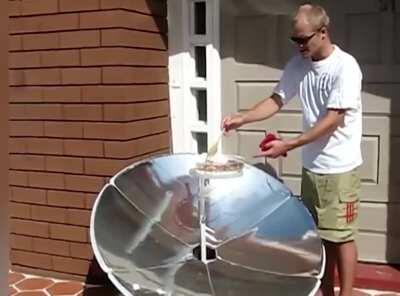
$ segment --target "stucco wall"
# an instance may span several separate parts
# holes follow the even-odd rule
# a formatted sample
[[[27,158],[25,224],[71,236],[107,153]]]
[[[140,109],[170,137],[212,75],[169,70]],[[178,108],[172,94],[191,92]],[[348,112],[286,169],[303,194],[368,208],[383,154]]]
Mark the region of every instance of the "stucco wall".
[[[15,0],[9,1],[10,17],[10,52],[9,65],[10,101],[10,134],[9,143],[10,153],[11,237],[10,235],[12,269],[39,274],[82,279],[87,275],[93,255],[90,247],[88,231],[91,208],[98,192],[108,177],[130,163],[153,154],[168,152],[170,147],[170,130],[168,93],[166,0],[137,0],[133,1],[111,0]]]

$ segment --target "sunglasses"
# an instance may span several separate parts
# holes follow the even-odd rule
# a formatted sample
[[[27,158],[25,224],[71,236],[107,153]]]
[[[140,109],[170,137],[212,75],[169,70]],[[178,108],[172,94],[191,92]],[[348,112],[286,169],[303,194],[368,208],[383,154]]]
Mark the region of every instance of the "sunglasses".
[[[311,39],[315,36],[317,32],[314,32],[314,33],[308,36],[302,37],[296,37],[294,36],[290,37],[290,40],[295,43],[299,45],[306,45],[309,41]]]

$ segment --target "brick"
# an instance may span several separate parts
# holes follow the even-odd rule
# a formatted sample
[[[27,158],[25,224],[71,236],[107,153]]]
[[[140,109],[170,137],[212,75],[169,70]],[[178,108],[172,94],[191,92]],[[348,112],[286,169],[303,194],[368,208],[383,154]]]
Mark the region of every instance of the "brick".
[[[79,243],[72,243],[71,241],[70,246],[70,253],[72,257],[86,259],[92,259],[93,257],[93,252],[91,247],[89,244]]]
[[[85,205],[87,209],[92,209],[96,200],[98,196],[97,194],[88,193],[87,192],[86,197]]]
[[[90,262],[87,260],[76,259],[72,258],[58,257],[53,256],[53,269],[57,271],[66,272],[83,275],[87,275],[87,274],[89,270]]]
[[[83,31],[64,32],[60,33],[59,36],[60,42],[59,44],[60,48],[73,48],[92,47],[96,47],[100,46],[100,31],[92,30],[81,30]]]
[[[98,48],[94,49],[81,49],[81,61],[83,66],[111,65],[131,65],[154,66],[167,66],[168,62],[168,54],[164,51],[146,50],[142,49],[122,48]]]
[[[165,118],[160,118],[138,121],[133,122],[129,123],[84,123],[84,137],[89,138],[94,138],[114,140],[128,140],[141,137],[148,135],[153,134],[164,132],[169,130],[169,120],[166,116]]]
[[[161,101],[157,102],[140,103],[130,104],[104,104],[104,121],[128,121],[144,119],[165,116],[169,115],[169,105],[168,101]]]
[[[142,83],[168,83],[168,73],[167,68],[149,67],[151,68],[145,67],[103,67],[103,84],[119,84]]]
[[[8,17],[17,16],[21,15],[21,2],[19,1],[7,1],[8,3]]]
[[[22,48],[25,50],[29,50],[50,49],[55,49],[59,48],[59,33],[42,33],[38,34],[26,34],[22,35]]]
[[[67,209],[67,223],[72,225],[87,226],[89,227],[90,225],[90,219],[91,213],[89,210],[75,209]]]
[[[104,156],[104,152],[103,143],[102,141],[84,140],[64,140],[64,147],[65,155],[78,156],[84,156],[99,157]]]
[[[78,242],[87,242],[88,240],[88,229],[85,227],[76,226],[68,225],[55,224],[51,224],[50,227],[50,237],[54,239],[57,239]]]
[[[28,175],[29,186],[41,188],[56,189],[64,189],[64,175],[59,173],[47,173],[33,172],[29,172]]]
[[[63,141],[60,139],[35,138],[34,138],[30,138],[26,140],[28,153],[41,154],[50,154],[54,155],[56,154],[60,155],[63,154]]]
[[[21,3],[21,11],[22,15],[46,14],[57,13],[58,11],[58,5],[57,0],[22,0]]]
[[[48,205],[55,206],[71,208],[85,208],[86,204],[86,195],[85,193],[66,191],[58,191],[48,190],[47,195],[47,201]]]
[[[22,235],[10,234],[10,247],[13,249],[26,250],[31,251],[33,247],[33,239],[30,237],[24,236]]]
[[[8,71],[9,75],[9,86],[23,86],[25,83],[25,75],[23,70],[10,70]]]
[[[61,69],[62,83],[62,84],[66,85],[69,84],[80,85],[93,84],[97,84],[101,83],[101,69],[99,68],[64,68],[66,69]]]
[[[80,29],[116,28],[115,27],[134,29],[146,31],[159,32],[166,32],[167,27],[165,19],[159,18],[155,18],[152,16],[137,13],[133,13],[128,11],[122,10],[113,10],[109,11],[85,12],[80,14]],[[15,30],[14,26],[11,27]]]
[[[25,114],[25,104],[9,104],[9,119],[22,119],[26,117]]]
[[[23,172],[19,171],[9,170],[9,183],[10,185],[21,186],[27,186],[28,184],[28,176],[27,172]]]
[[[8,42],[9,49],[10,51],[14,51],[21,50],[22,48],[22,37],[18,35],[9,35],[9,44]],[[18,2],[16,1],[11,1],[14,2]]]
[[[98,177],[82,175],[65,175],[65,189],[74,191],[93,192],[99,192],[102,187],[105,183],[105,181],[103,177]]]
[[[25,111],[27,119],[53,119],[57,120],[61,118],[62,116],[62,109],[60,104],[25,104]]]
[[[86,158],[84,160],[85,174],[91,175],[108,176],[112,176],[125,167],[132,163],[132,161],[130,160],[105,159],[93,158]]]
[[[52,265],[51,256],[43,254],[39,254],[31,252],[15,250],[11,250],[10,255],[10,259],[12,263],[16,264],[20,264],[25,266],[38,267],[47,269],[51,269]]]
[[[81,97],[81,91],[79,87],[75,86],[64,86],[60,87],[49,87],[43,88],[43,101],[50,102],[79,102]]]
[[[39,87],[9,87],[9,92],[10,102],[41,102],[42,100],[42,89]]]
[[[30,219],[31,217],[31,206],[27,204],[12,202],[10,202],[10,217],[26,219]]]
[[[83,11],[92,10],[96,10],[100,8],[100,5],[99,0],[84,0],[76,1],[64,0],[60,0],[60,11],[63,12]]]
[[[37,52],[11,52],[9,55],[9,67],[12,68],[23,68],[36,67],[40,67],[40,54]]]
[[[43,171],[45,167],[45,160],[43,156],[34,155],[22,154],[11,154],[10,157],[10,168],[18,170],[18,169],[23,170],[34,170]]]
[[[157,85],[153,85],[150,87],[147,85],[114,86],[86,86],[82,87],[82,101],[87,102],[108,102],[112,103],[119,102],[137,102],[161,99],[168,98],[168,85],[164,84],[159,84]]]
[[[82,138],[83,136],[83,124],[81,123],[69,122],[57,122],[53,121],[51,122],[45,122],[44,125],[44,135],[47,137],[70,138]]]
[[[45,222],[41,222],[26,220],[18,220],[20,219],[11,218],[11,232],[15,234],[34,236],[47,238],[48,236],[49,238],[49,224]]]
[[[11,186],[11,199],[12,201],[28,203],[35,204],[46,204],[46,191],[41,189],[37,189],[25,187],[19,187]]]
[[[44,134],[43,122],[33,121],[11,121],[9,122],[10,132],[10,136],[31,136],[35,137],[43,136]]]
[[[46,171],[55,172],[76,173],[83,173],[83,159],[79,158],[70,157],[46,156],[45,163],[45,165]]]
[[[55,51],[50,51],[40,52],[40,56],[41,66],[44,67],[76,66],[80,66],[80,59],[79,50],[59,50]]]
[[[33,85],[37,86],[38,85],[54,85],[61,84],[61,73],[59,69],[30,69],[26,70],[9,70],[10,76],[10,84],[14,86],[18,85],[22,86],[22,85],[26,86]]]
[[[56,240],[48,239],[37,238],[33,238],[32,245],[35,252],[45,253],[49,254],[65,256],[69,256],[70,255],[70,251],[69,244],[68,242]]]
[[[69,281],[71,280],[75,280],[81,282],[85,282],[86,278],[86,276],[81,276],[68,273],[55,272],[54,270],[48,271],[50,270],[39,269],[38,267],[34,268],[30,268],[25,266],[21,266],[16,264],[12,264],[12,270],[14,271],[21,272],[27,274],[34,274],[38,276],[48,277],[51,278],[64,279]]]
[[[58,120],[62,118],[61,108],[61,104],[30,104],[26,103],[27,104],[17,104],[11,106],[10,119],[21,119],[25,120],[38,119]]]
[[[33,207],[32,205],[31,211],[32,219],[39,221],[53,222],[60,223],[66,223],[67,221],[67,213],[66,209],[62,208],[53,207],[45,206],[34,205]]]
[[[125,29],[103,29],[101,32],[101,42],[102,46],[125,46],[145,48],[166,50],[168,48],[167,37],[157,33],[137,31]]]
[[[79,25],[79,19],[78,14],[56,14],[52,15],[47,15],[33,16],[21,18],[11,18],[9,24],[10,22],[10,33],[29,33],[46,32],[67,30],[71,30],[78,29]]]
[[[91,121],[102,121],[103,117],[103,109],[102,105],[86,104],[68,104],[63,106],[63,118],[66,120],[70,120]]]
[[[164,133],[134,140],[125,142],[105,142],[105,157],[122,158],[126,158],[148,153],[162,149],[168,148],[170,143],[170,138],[169,133]]]
[[[23,138],[11,138],[11,137],[8,139],[9,143],[9,147],[8,145],[9,151],[9,153],[26,153],[27,150],[26,147],[25,139]]]
[[[124,0],[101,0],[101,9],[109,9],[122,8],[140,12],[143,13],[153,15],[166,16],[167,11],[167,7],[165,1],[151,0],[138,0],[134,1]]]
[[[84,137],[91,139],[107,139],[111,140],[112,139],[118,140],[129,139],[135,135],[129,133],[129,125],[124,123],[83,123],[84,133]]]

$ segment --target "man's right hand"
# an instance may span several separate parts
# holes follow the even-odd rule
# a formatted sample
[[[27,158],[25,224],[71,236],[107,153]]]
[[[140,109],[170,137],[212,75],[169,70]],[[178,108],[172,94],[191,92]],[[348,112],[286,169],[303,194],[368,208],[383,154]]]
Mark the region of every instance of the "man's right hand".
[[[223,129],[227,132],[230,130],[239,128],[241,126],[244,124],[244,118],[243,114],[238,113],[236,114],[229,115],[225,117],[224,118],[222,122],[222,129]]]

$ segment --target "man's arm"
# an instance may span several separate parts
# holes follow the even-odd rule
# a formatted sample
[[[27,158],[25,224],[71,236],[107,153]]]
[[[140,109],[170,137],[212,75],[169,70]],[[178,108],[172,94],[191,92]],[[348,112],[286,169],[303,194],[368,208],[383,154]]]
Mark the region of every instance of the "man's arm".
[[[273,93],[270,97],[258,103],[254,106],[248,111],[244,114],[244,123],[248,123],[252,122],[259,121],[270,118],[272,116],[276,113],[282,108],[283,104],[281,99],[279,95]]]
[[[244,113],[241,113],[230,116],[224,118],[222,123],[225,130],[228,131],[232,129],[235,129],[245,124],[266,119],[271,117],[281,109],[283,105],[282,101],[279,95],[273,93],[271,96],[254,105],[251,109]]]
[[[258,156],[266,156],[274,158],[284,154],[284,153],[293,149],[307,144],[314,141],[323,136],[329,135],[333,133],[338,127],[344,124],[344,118],[346,109],[328,109],[327,114],[321,119],[309,130],[303,133],[299,136],[293,139],[283,141],[279,140],[269,142],[265,147],[266,151]]]
[[[340,126],[344,124],[345,109],[328,109],[327,114],[320,120],[308,131],[293,139],[288,141],[291,150],[293,149],[307,144],[314,141],[323,136],[331,134]]]

